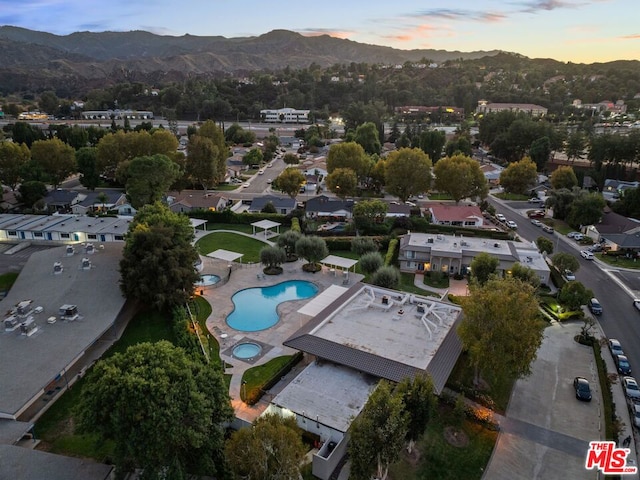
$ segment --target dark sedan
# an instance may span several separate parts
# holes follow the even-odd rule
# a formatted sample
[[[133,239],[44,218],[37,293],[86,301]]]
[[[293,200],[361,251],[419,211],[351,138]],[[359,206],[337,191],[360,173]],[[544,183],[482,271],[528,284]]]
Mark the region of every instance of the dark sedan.
[[[590,386],[588,380],[582,377],[575,377],[574,382],[573,381],[576,397],[578,399],[584,401],[591,401],[592,397]]]
[[[626,375],[631,375],[631,368],[628,360],[626,356],[618,354],[613,356],[614,361],[619,374]]]

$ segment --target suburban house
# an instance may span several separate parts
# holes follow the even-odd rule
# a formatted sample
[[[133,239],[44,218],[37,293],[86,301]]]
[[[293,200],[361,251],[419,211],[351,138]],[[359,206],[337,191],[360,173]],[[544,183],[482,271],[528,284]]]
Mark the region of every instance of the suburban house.
[[[320,479],[328,480],[348,448],[350,423],[359,415],[380,379],[398,382],[425,372],[431,376],[436,393],[441,392],[462,350],[462,345],[456,330],[461,317],[461,307],[426,296],[420,296],[358,283],[349,288],[333,286],[298,310],[298,314],[313,317],[282,344],[305,353],[315,360],[273,398],[265,413],[275,413],[295,419],[298,426],[316,437],[319,442],[319,450],[313,457],[313,474]]]
[[[631,251],[640,252],[640,221],[635,219],[625,217],[606,208],[603,214],[601,221],[596,225],[589,225],[585,230],[587,235],[596,242],[603,242],[608,250],[615,251],[626,249]]]
[[[411,206],[404,204],[392,203],[388,205],[388,209],[385,217],[389,218],[400,217],[409,217],[411,212]]]
[[[324,195],[323,195],[309,199],[306,203],[305,210],[307,218],[338,217],[344,219],[349,219],[352,217],[353,207],[353,200],[345,200],[330,198]]]
[[[118,190],[102,190],[90,192],[81,192],[77,195],[79,200],[71,206],[71,213],[83,215],[89,213],[99,211],[104,212],[118,209],[116,208],[127,204],[127,198],[125,192]]]
[[[315,175],[305,174],[305,183],[306,191],[311,192],[315,192],[317,188],[319,185],[319,180],[317,175]]]
[[[542,284],[548,284],[550,272],[548,265],[544,257],[535,246],[521,242],[436,234],[416,233],[411,232],[400,237],[400,247],[399,258],[401,271],[412,272],[436,271],[451,274],[467,274],[471,263],[479,253],[488,253],[499,259],[498,272],[507,276],[511,268],[516,263],[520,263],[534,270],[539,277]]]
[[[61,189],[54,189],[56,190],[49,191],[42,200],[44,204],[44,209],[49,213],[70,213],[72,206],[80,201],[80,195],[77,191]]]
[[[251,204],[247,211],[250,213],[260,213],[265,206],[270,203],[274,206],[277,213],[287,215],[296,209],[296,199],[289,197],[281,197],[270,195],[256,197],[251,200]]]
[[[504,168],[491,164],[482,164],[480,168],[484,175],[487,182],[491,185],[495,185],[499,184],[500,175],[503,169]]]
[[[634,189],[640,187],[640,182],[636,181],[632,182],[618,180],[612,179],[606,179],[603,186],[602,193],[605,200],[615,202],[623,195],[625,190]]]
[[[484,222],[482,213],[479,207],[475,206],[457,205],[442,205],[429,206],[428,210],[431,215],[431,220],[432,224],[470,227],[482,227]]]
[[[176,213],[186,213],[197,210],[206,210],[217,211],[225,209],[228,204],[228,199],[219,194],[213,193],[207,193],[202,190],[186,190],[179,192],[169,192],[166,197],[166,200],[170,210]]]

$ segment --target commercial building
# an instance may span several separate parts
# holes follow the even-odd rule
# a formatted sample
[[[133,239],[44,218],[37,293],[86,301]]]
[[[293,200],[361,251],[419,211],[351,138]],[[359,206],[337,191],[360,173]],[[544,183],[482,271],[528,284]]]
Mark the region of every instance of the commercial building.
[[[310,110],[299,110],[291,108],[276,109],[278,110],[269,109],[261,110],[260,114],[262,122],[273,123],[308,123]]]

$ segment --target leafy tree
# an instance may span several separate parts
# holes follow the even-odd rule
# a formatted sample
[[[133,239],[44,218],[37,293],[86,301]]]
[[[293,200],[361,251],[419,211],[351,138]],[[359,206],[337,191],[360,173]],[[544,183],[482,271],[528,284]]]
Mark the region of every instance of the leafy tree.
[[[53,186],[56,187],[72,173],[76,171],[75,154],[74,149],[57,138],[47,140],[41,140],[35,141],[31,147],[31,156],[33,161],[42,168],[43,172],[47,175]]]
[[[298,155],[288,152],[290,153],[286,153],[283,157],[283,162],[288,165],[296,165],[300,163],[300,159],[299,159]]]
[[[39,127],[30,125],[29,123],[23,122],[16,122],[11,129],[11,137],[14,143],[19,144],[26,144],[30,149],[35,141],[45,139],[45,135]]]
[[[288,230],[279,236],[277,240],[277,245],[285,250],[287,256],[287,260],[289,261],[297,259],[295,255],[295,247],[297,242],[302,236],[300,232],[293,230]]]
[[[484,199],[488,194],[488,186],[487,181],[480,167],[479,163],[470,157],[463,155],[454,155],[456,156],[443,158],[434,165],[435,183],[435,187],[439,190],[450,194],[457,203],[461,200],[468,197],[477,197]]]
[[[368,171],[369,165],[365,151],[360,145],[354,142],[347,142],[332,145],[329,150],[327,157],[327,170],[329,174],[339,168],[349,168],[355,172],[358,179],[363,179],[366,175]]]
[[[264,156],[261,150],[257,148],[251,148],[243,157],[243,164],[253,167],[254,166],[259,165],[264,161]]]
[[[256,137],[254,133],[248,130],[243,129],[239,124],[235,123],[224,131],[225,140],[233,144],[246,144],[255,142]]]
[[[282,269],[280,267],[286,260],[287,256],[285,251],[283,248],[276,246],[264,246],[260,251],[260,260],[262,264],[266,267],[265,273],[281,273]]]
[[[546,253],[549,255],[553,253],[553,242],[549,239],[545,237],[541,236],[539,236],[536,240],[536,244],[540,252]]]
[[[576,187],[572,190],[564,189],[552,190],[547,201],[547,205],[553,209],[553,218],[564,220],[568,216],[571,205],[577,196],[579,191],[580,190]]]
[[[551,259],[554,266],[561,272],[568,270],[575,272],[579,269],[580,265],[576,257],[570,253],[564,252],[559,252],[554,254]]]
[[[511,276],[523,282],[531,285],[535,289],[540,286],[540,278],[536,272],[531,268],[517,262],[511,267]]]
[[[0,141],[0,181],[14,190],[17,185],[22,179],[22,172],[29,161],[31,156],[29,148],[24,144],[19,144],[8,141]]]
[[[372,284],[386,288],[395,289],[399,285],[400,281],[400,274],[399,270],[395,267],[391,265],[387,265],[378,269],[373,275],[371,281]]]
[[[380,154],[381,148],[381,144],[379,139],[377,126],[372,122],[367,122],[358,126],[356,130],[354,139],[357,144],[361,145],[365,152],[370,155],[373,154]]]
[[[571,190],[574,187],[578,185],[578,181],[574,171],[571,166],[560,166],[551,174],[550,181],[553,189],[559,190],[563,188]]]
[[[99,185],[101,180],[100,176],[100,172],[97,167],[97,149],[94,147],[83,147],[75,153],[78,172],[80,173],[80,183],[88,189],[94,191]]]
[[[617,213],[629,217],[640,218],[640,191],[639,187],[634,189],[628,189],[624,191],[624,195],[616,202],[612,205],[612,209]]]
[[[558,295],[558,301],[568,309],[571,310],[579,310],[582,305],[586,305],[590,298],[594,296],[593,292],[585,287],[581,282],[577,281],[565,282]]]
[[[224,438],[224,423],[232,419],[232,410],[220,371],[186,354],[184,350],[164,341],[153,343],[141,343],[130,347],[123,353],[117,353],[97,363],[87,376],[78,405],[79,428],[80,432],[98,434],[103,440],[111,440],[115,443],[114,460],[118,479],[139,468],[143,470],[140,479],[185,478],[188,474],[215,475],[222,464],[222,453]]]
[[[27,208],[31,208],[40,200],[47,194],[47,190],[46,186],[43,182],[37,181],[28,181],[21,184],[18,190],[20,200]]]
[[[497,378],[521,377],[530,374],[530,366],[542,341],[542,330],[538,303],[532,286],[514,278],[494,278],[489,279],[485,284],[470,284],[470,295],[461,299],[465,315],[458,329],[458,333],[476,371],[475,378],[479,380],[481,372],[490,372]]]
[[[384,259],[380,253],[376,251],[371,251],[363,254],[362,255],[359,260],[360,270],[366,275],[371,275],[382,267],[384,263]]]
[[[445,155],[449,157],[456,155],[462,155],[471,157],[472,153],[472,147],[471,143],[466,135],[460,135],[446,143],[445,148]]]
[[[363,200],[356,203],[353,208],[353,215],[357,224],[359,220],[365,219],[368,221],[377,223],[384,221],[388,209],[388,205],[387,203],[377,199],[371,200]]]
[[[371,395],[361,413],[353,422],[350,428],[350,434],[349,453],[351,464],[350,478],[357,480],[370,480],[374,471],[378,479],[386,478],[389,465],[396,461],[402,448],[409,426],[409,417],[406,411],[401,395],[393,395],[389,383],[383,380]]]
[[[267,202],[264,206],[261,211],[261,213],[269,213],[273,214],[277,213],[277,211],[273,203],[271,202]]]
[[[205,191],[214,186],[220,178],[220,174],[217,170],[216,158],[218,154],[217,148],[210,138],[195,134],[191,136],[188,141],[185,174],[194,182],[200,185]]]
[[[286,168],[274,181],[278,189],[289,195],[291,198],[295,198],[298,194],[302,185],[305,183],[305,177],[301,172],[295,168]]]
[[[500,175],[500,183],[506,192],[517,194],[524,194],[535,185],[537,178],[536,164],[528,157],[526,157],[519,161],[509,164],[507,168],[502,171]]]
[[[499,263],[499,259],[491,254],[484,252],[482,252],[475,257],[470,264],[471,276],[477,284],[483,285],[487,283],[491,276],[496,274]]]
[[[355,253],[359,256],[363,255],[370,252],[378,252],[378,245],[374,239],[370,237],[365,237],[361,236],[353,239],[351,243],[351,251]]]
[[[586,140],[584,136],[581,132],[576,132],[571,134],[567,138],[565,149],[565,153],[570,162],[576,159],[583,159],[585,155],[584,154],[586,147]]]
[[[194,262],[198,259],[198,254],[192,244],[194,233],[187,216],[171,212],[167,207],[159,203],[141,207],[130,225],[120,265],[121,279],[120,283],[122,291],[127,298],[134,298],[156,308],[169,310],[175,306],[185,303],[192,295],[198,275],[193,267]]]
[[[406,437],[409,442],[409,452],[411,452],[414,444],[424,433],[431,418],[437,414],[438,401],[431,377],[427,373],[417,375],[412,379],[407,377],[396,386],[396,393],[402,397],[406,412],[409,416],[408,428]]]
[[[354,171],[349,168],[339,168],[336,169],[326,177],[326,184],[328,189],[340,198],[344,200],[346,197],[355,195],[357,191],[357,186],[358,180]]]
[[[594,192],[581,191],[572,203],[567,216],[567,221],[571,226],[578,227],[586,225],[595,225],[601,221],[606,202],[600,193]]]
[[[328,256],[329,252],[327,248],[326,243],[322,238],[315,236],[302,236],[296,243],[295,248],[296,254],[308,262],[303,268],[306,271],[317,271],[321,268],[318,264],[318,262]]]
[[[40,94],[40,98],[38,102],[39,107],[42,112],[45,112],[51,115],[55,115],[59,109],[60,101],[59,99],[53,91],[45,91]]]
[[[300,432],[294,418],[286,418],[273,414],[257,417],[251,428],[243,428],[233,433],[226,446],[225,451],[230,467],[236,478],[251,480],[276,479],[300,479],[300,466],[306,450],[302,442]]]
[[[179,168],[177,164],[164,155],[157,154],[152,156],[138,157],[133,159],[128,165],[126,173],[127,178],[126,183],[127,195],[133,207],[136,208],[159,201],[168,190],[171,185],[180,175]]]
[[[529,156],[535,163],[538,171],[544,171],[546,167],[548,161],[551,155],[551,143],[549,137],[545,136],[533,141],[529,150]]]
[[[410,196],[427,191],[429,189],[431,178],[431,161],[427,155],[421,150],[416,148],[411,149],[403,148],[389,154],[385,162],[385,168],[386,176],[385,181],[386,191],[395,196],[405,202]]]
[[[446,137],[444,132],[439,130],[426,130],[421,133],[419,139],[419,147],[427,155],[434,165],[439,161],[442,155],[442,152],[446,142]]]

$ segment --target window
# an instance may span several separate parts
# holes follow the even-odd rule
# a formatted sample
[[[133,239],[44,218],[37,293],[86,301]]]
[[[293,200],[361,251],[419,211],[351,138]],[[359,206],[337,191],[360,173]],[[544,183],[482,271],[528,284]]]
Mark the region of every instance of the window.
[[[114,238],[116,241],[120,241],[124,240],[123,236],[121,235],[115,235]]]
[[[15,231],[9,231],[7,232],[8,236],[17,236],[17,232]]]
[[[68,239],[70,238],[70,234],[68,233],[62,233],[61,232],[60,237],[64,239]]]
[[[415,258],[415,252],[413,251],[408,250],[407,252],[406,250],[406,258],[412,259]]]
[[[33,235],[35,238],[41,238],[43,237],[43,233],[41,232],[34,232]]]
[[[464,224],[466,226],[475,226],[475,221],[465,221]]]
[[[87,238],[91,240],[95,240],[97,239],[97,235],[95,234],[89,234],[88,233]]]

